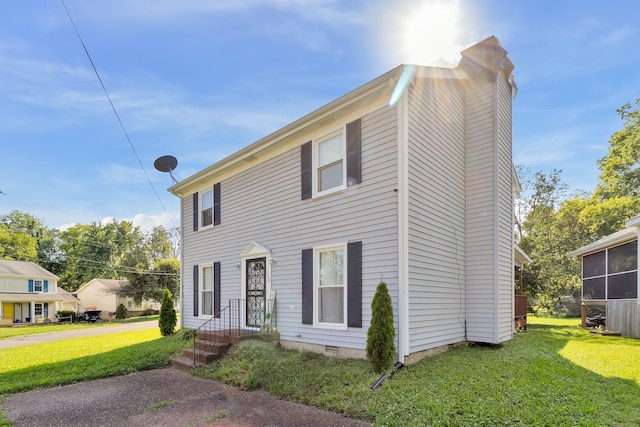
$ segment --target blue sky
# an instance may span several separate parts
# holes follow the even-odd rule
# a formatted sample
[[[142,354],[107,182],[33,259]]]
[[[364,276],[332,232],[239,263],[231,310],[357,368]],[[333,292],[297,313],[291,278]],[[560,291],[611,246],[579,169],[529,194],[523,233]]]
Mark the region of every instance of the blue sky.
[[[640,97],[640,2],[629,0],[612,1],[464,0],[443,2],[398,0],[190,0],[64,0],[135,149],[129,143],[107,99],[60,0],[2,1],[0,7],[0,192],[0,214],[16,209],[34,214],[52,228],[107,219],[130,220],[146,229],[154,225],[178,226],[179,201],[165,190],[173,183],[168,175],[155,171],[152,161],[168,153],[179,159],[175,175],[181,180],[402,63],[455,67],[460,50],[493,34],[498,37],[516,68],[514,72],[519,90],[514,102],[513,130],[514,162],[536,170],[563,169],[562,179],[573,190],[593,191],[599,175],[596,161],[607,153],[609,137],[623,125],[615,109]]]

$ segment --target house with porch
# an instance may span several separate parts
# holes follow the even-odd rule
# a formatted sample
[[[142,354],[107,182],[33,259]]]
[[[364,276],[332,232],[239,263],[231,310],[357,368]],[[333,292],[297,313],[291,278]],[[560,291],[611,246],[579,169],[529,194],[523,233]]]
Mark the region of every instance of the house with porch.
[[[585,328],[587,309],[590,305],[604,307],[606,314],[606,327],[608,331],[619,332],[622,336],[640,338],[640,302],[638,298],[640,287],[638,280],[638,236],[640,232],[640,215],[626,221],[625,228],[569,253],[570,256],[580,257],[582,265],[582,323]]]
[[[1,310],[0,325],[10,325],[16,323],[34,323],[55,318],[56,312],[73,306],[77,307],[77,300],[65,291],[58,288],[57,283],[59,278],[54,274],[32,262],[5,260],[0,260],[0,306]]]
[[[364,358],[373,297],[379,281],[386,281],[394,308],[398,360],[408,363],[463,342],[501,343],[511,339],[514,329],[514,284],[513,195],[517,182],[512,162],[512,101],[516,88],[508,53],[494,36],[462,51],[459,64],[454,68],[401,65],[169,188],[181,201],[181,327],[194,329],[217,323],[225,329],[230,323],[247,330],[277,329],[282,346],[347,357]]]

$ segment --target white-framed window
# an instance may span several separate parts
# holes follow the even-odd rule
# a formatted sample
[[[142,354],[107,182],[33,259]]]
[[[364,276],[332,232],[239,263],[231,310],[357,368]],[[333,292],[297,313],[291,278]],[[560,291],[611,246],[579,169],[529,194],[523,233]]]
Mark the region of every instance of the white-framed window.
[[[213,225],[213,189],[212,188],[200,192],[200,227],[207,227]]]
[[[43,304],[41,303],[35,303],[34,308],[34,315],[37,316],[43,316]]]
[[[43,282],[40,280],[34,280],[34,292],[43,292]]]
[[[200,302],[201,300],[200,315],[213,315],[213,301],[214,295],[213,290],[214,286],[213,267],[212,265],[203,265],[201,271],[201,295]]]
[[[333,246],[314,248],[314,289],[315,299],[314,313],[315,325],[320,326],[346,328],[347,309],[346,286],[347,281],[346,256],[346,244],[342,244]]]
[[[131,298],[127,298],[127,307],[128,309],[133,308],[133,302]]]
[[[346,177],[346,147],[344,130],[341,130],[314,141],[314,160],[315,158],[314,171],[315,194],[320,195],[336,191],[345,187]]]

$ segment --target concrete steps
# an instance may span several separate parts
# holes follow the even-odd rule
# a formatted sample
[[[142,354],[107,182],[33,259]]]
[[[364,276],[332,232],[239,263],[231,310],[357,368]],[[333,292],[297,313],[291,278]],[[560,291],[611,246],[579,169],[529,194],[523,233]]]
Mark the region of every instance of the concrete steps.
[[[223,357],[231,347],[245,340],[256,339],[271,342],[279,340],[279,332],[263,333],[252,333],[240,335],[233,335],[225,334],[221,336],[219,332],[215,333],[211,332],[200,332],[194,343],[194,348],[184,349],[182,355],[171,359],[171,365],[176,368],[184,370],[188,370],[194,367],[202,366],[210,363]],[[195,364],[194,361],[194,352],[195,354]]]

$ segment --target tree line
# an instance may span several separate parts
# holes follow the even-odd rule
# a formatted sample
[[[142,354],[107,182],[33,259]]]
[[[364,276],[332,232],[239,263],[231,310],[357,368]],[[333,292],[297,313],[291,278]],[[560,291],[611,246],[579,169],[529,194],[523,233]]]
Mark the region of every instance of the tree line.
[[[59,286],[70,292],[74,292],[83,284],[94,278],[117,279],[126,279],[129,283],[119,291],[121,295],[130,296],[138,303],[143,299],[162,300],[164,289],[168,289],[174,297],[179,295],[179,277],[180,267],[178,259],[177,232],[171,232],[162,227],[155,227],[149,233],[144,233],[129,221],[114,221],[107,223],[78,224],[63,230],[48,228],[43,221],[29,213],[16,210],[0,216],[0,258],[5,259],[34,262],[59,277]]]
[[[515,207],[516,216],[515,239],[518,244],[533,260],[533,264],[525,267],[523,277],[524,291],[529,297],[530,307],[535,313],[579,315],[581,298],[581,269],[580,260],[566,254],[623,228],[626,221],[640,213],[640,111],[628,103],[616,110],[623,123],[622,129],[610,136],[608,153],[597,162],[600,173],[596,188],[591,192],[571,193],[569,187],[561,181],[561,170],[555,169],[546,173],[541,171],[533,173],[519,165],[518,170],[523,189],[522,196],[516,198]],[[640,107],[640,98],[634,104]]]

